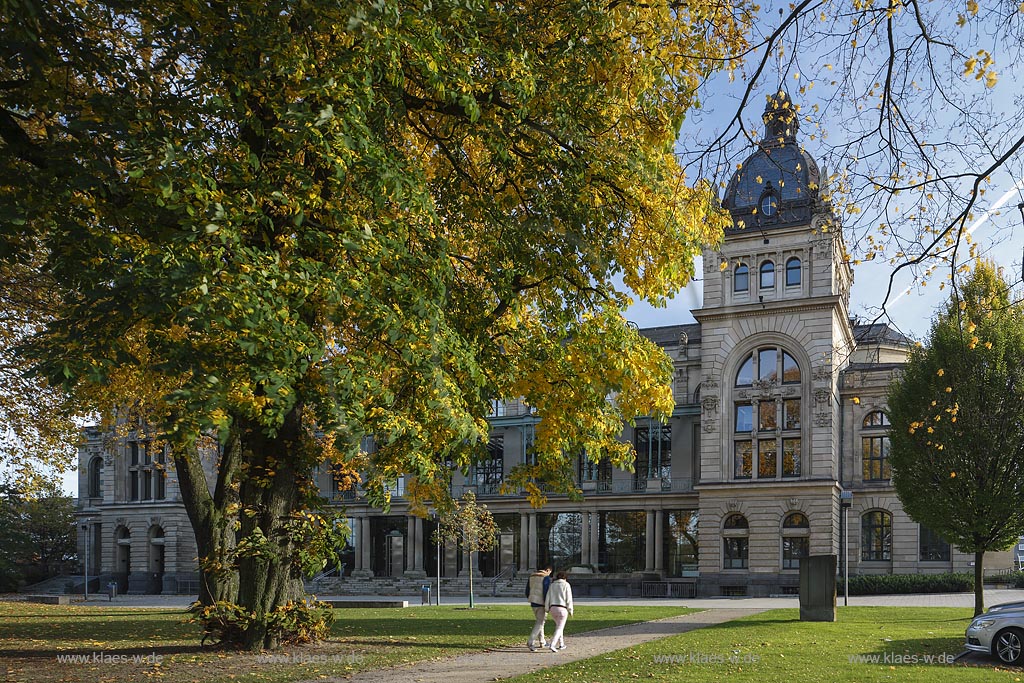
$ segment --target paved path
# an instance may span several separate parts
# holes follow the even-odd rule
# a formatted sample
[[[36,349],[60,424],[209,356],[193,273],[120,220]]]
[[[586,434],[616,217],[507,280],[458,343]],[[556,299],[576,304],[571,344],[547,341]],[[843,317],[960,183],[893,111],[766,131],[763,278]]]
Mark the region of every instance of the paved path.
[[[531,653],[525,646],[502,648],[440,660],[426,661],[403,666],[362,672],[351,677],[318,679],[307,683],[393,683],[397,681],[412,683],[480,683],[510,678],[557,665],[579,660],[758,613],[763,609],[724,608],[634,624],[566,636],[566,649],[554,654],[546,648]]]

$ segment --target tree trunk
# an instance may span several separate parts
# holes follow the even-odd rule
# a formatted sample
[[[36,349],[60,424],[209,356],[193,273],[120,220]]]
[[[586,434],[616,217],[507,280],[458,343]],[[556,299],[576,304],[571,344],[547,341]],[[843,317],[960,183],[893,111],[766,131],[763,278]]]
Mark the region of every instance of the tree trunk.
[[[240,487],[241,519],[241,539],[264,537],[267,541],[260,552],[240,552],[238,563],[239,588],[238,604],[255,617],[244,637],[243,647],[250,650],[273,649],[279,647],[278,636],[268,628],[270,616],[279,607],[290,601],[301,598],[304,594],[301,577],[292,564],[293,544],[285,525],[300,506],[299,480],[305,478],[306,472],[296,471],[305,460],[302,456],[302,409],[300,404],[291,411],[274,437],[267,437],[258,425],[250,425],[242,435],[246,456],[247,470]]]
[[[984,551],[979,551],[975,553],[975,606],[974,615],[977,616],[984,612],[984,602],[983,563]]]
[[[228,506],[236,500],[231,486],[237,471],[239,445],[237,435],[232,435],[225,446],[223,454],[217,465],[217,478],[214,492],[211,494],[198,449],[194,444],[173,447],[173,456],[183,502],[195,535],[199,560],[199,603],[207,606],[219,601],[233,602],[237,599],[238,579],[229,557],[234,545],[234,516],[228,513]]]

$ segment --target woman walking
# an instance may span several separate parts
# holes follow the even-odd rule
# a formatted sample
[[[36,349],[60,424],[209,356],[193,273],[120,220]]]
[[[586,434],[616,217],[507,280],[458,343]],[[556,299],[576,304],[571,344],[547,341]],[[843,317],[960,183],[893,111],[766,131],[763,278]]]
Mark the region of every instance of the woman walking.
[[[565,648],[563,631],[567,618],[573,614],[573,601],[571,587],[567,580],[567,573],[563,571],[557,573],[555,580],[551,582],[545,600],[545,607],[555,622],[555,630],[550,641],[550,648],[552,652]]]

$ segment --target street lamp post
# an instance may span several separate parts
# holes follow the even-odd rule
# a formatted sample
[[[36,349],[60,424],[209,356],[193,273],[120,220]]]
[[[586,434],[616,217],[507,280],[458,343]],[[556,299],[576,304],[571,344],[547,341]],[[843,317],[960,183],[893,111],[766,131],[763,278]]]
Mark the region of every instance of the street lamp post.
[[[852,491],[842,491],[840,494],[840,500],[843,513],[843,524],[844,528],[843,543],[843,547],[844,599],[844,606],[849,606],[849,532],[848,511],[852,504],[852,499],[853,495]]]
[[[84,574],[85,581],[84,586],[84,599],[88,602],[89,592],[89,576],[90,554],[90,534],[92,518],[86,518],[82,520],[81,528],[85,533],[85,551]]]

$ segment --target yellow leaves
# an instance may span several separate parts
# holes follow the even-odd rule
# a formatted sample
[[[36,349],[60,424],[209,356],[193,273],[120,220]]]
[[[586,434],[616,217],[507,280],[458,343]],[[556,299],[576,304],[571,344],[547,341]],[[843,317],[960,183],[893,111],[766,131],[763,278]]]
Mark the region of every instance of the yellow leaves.
[[[955,471],[951,471],[950,474],[950,478],[956,478],[957,475]]]
[[[945,373],[944,369],[940,368],[941,369],[938,369],[936,374],[940,377],[944,376]]]
[[[970,334],[974,332],[977,326],[974,322],[969,322],[967,326],[966,327],[966,332]]]
[[[945,389],[945,393],[950,393],[952,392],[952,388],[951,386],[947,386]]]
[[[851,400],[853,404],[858,405],[861,403],[860,398],[856,396],[853,396]]]
[[[979,343],[979,339],[977,336],[973,336],[968,344],[968,349],[974,349],[977,345]]]
[[[979,8],[978,4],[976,0],[968,0],[966,4],[967,10],[972,16],[976,16],[978,14]]]
[[[728,261],[723,259],[720,264],[719,268],[720,272],[724,272],[728,267]]]

